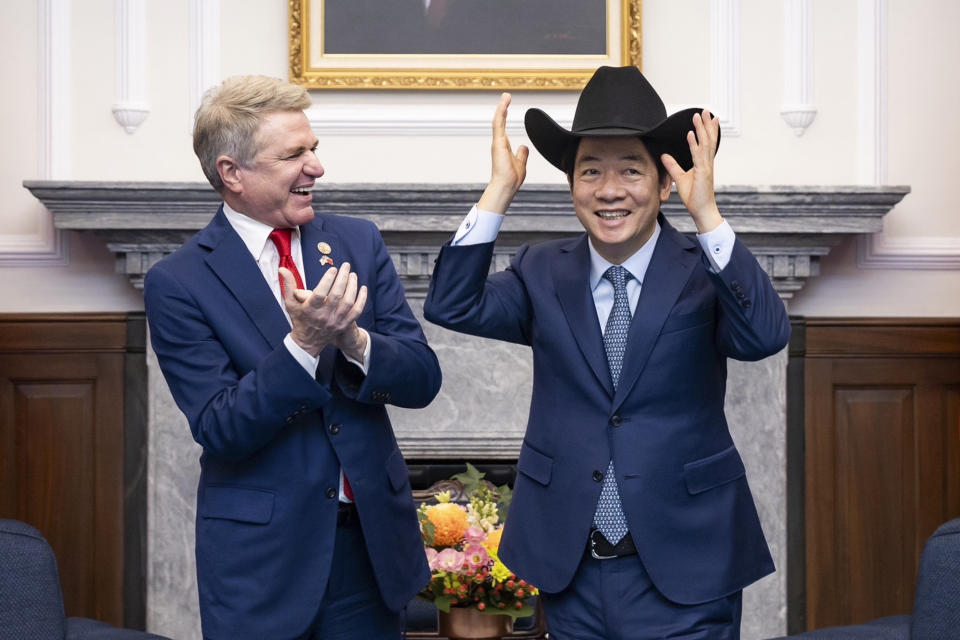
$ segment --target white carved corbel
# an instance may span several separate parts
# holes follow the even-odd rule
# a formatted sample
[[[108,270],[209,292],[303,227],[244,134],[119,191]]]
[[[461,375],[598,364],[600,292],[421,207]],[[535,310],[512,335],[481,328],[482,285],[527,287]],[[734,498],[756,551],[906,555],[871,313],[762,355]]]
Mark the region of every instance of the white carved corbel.
[[[146,0],[115,0],[116,32],[116,84],[117,100],[112,108],[114,117],[127,133],[133,134],[149,114],[149,105],[146,98]]]
[[[797,136],[801,136],[815,118],[817,110],[813,103],[813,51],[812,6],[811,0],[784,0],[784,101],[780,113],[787,125],[791,127]]]

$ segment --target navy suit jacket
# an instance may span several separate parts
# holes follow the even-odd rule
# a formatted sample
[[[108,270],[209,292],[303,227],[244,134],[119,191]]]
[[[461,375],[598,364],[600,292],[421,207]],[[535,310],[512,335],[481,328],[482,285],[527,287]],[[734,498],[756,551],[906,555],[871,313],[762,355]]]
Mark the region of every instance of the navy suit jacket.
[[[723,412],[727,357],[754,361],[778,352],[788,341],[790,327],[784,306],[766,275],[748,249],[737,240],[729,263],[720,274],[712,274],[699,244],[673,229],[661,214],[661,232],[645,277],[631,326],[618,389],[613,390],[594,302],[588,283],[590,263],[587,235],[521,247],[507,270],[487,276],[493,244],[442,248],[425,304],[425,318],[458,331],[532,346],[533,388],[529,420],[519,456],[514,498],[502,540],[501,559],[517,574],[547,592],[559,592],[570,583],[584,552],[602,484],[594,478],[613,458],[626,517],[642,562],[660,592],[676,604],[700,603],[732,593],[774,570],[745,475],[745,468],[731,438]]]
[[[214,638],[283,638],[302,634],[319,611],[332,559],[336,523],[339,470],[342,465],[354,492],[369,555],[384,602],[397,611],[430,580],[406,468],[385,409],[386,402],[405,407],[424,407],[436,396],[441,380],[438,362],[405,300],[403,289],[378,230],[367,221],[323,214],[300,228],[306,286],[314,287],[327,267],[319,265],[318,242],[329,243],[336,266],[348,261],[370,293],[359,323],[371,336],[371,359],[367,376],[330,346],[321,353],[316,379],[308,374],[282,344],[290,326],[251,254],[220,209],[210,224],[148,272],[143,286],[153,348],[176,403],[187,417],[194,439],[203,447],[197,500],[196,551],[203,636]]]

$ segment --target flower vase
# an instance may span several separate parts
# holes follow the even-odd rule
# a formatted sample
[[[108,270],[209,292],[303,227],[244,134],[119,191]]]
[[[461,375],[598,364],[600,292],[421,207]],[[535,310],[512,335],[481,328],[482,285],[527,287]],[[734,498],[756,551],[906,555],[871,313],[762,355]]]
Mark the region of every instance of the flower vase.
[[[485,614],[472,607],[451,607],[449,613],[438,611],[438,635],[453,640],[498,640],[512,633],[513,623],[511,616],[500,614]]]

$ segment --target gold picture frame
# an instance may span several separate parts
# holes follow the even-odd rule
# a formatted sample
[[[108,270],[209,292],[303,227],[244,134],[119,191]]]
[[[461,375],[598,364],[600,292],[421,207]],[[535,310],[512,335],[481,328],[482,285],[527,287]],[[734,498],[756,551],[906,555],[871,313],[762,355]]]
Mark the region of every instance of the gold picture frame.
[[[641,0],[606,0],[605,54],[572,55],[567,53],[480,54],[444,53],[443,49],[426,53],[367,53],[360,51],[329,53],[324,51],[324,13],[326,0],[289,0],[289,65],[290,81],[310,89],[445,90],[576,90],[581,89],[597,67],[605,64],[616,66],[631,64],[640,67],[642,49]]]

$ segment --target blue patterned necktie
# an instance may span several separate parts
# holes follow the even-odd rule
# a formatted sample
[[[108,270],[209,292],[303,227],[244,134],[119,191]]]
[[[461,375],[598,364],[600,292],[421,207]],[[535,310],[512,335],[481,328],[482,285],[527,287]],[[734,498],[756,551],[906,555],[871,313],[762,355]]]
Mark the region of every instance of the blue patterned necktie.
[[[633,277],[623,266],[612,266],[602,276],[612,283],[614,288],[614,303],[606,324],[603,340],[614,389],[616,390],[622,368],[631,318],[629,302],[626,290],[626,281]],[[603,480],[601,491],[594,518],[594,525],[610,543],[616,544],[627,534],[628,529],[615,478],[614,462],[611,458]]]

